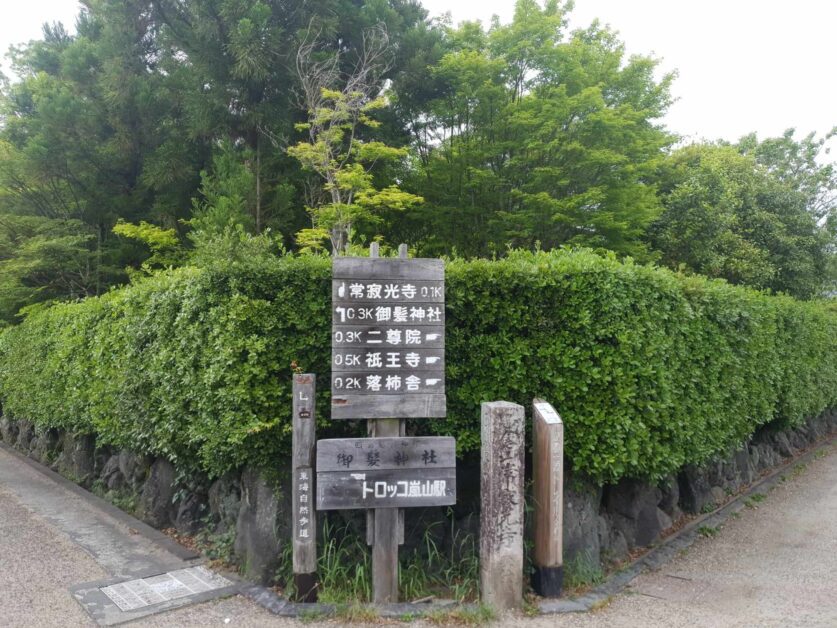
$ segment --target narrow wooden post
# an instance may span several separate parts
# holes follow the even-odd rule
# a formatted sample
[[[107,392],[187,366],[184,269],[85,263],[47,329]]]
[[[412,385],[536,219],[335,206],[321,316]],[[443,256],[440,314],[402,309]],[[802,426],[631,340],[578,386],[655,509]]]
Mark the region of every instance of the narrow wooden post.
[[[316,441],[315,392],[316,376],[312,374],[295,374],[293,378],[292,457],[293,486],[292,490],[293,504],[293,540],[292,544],[294,581],[297,601],[304,602],[317,602],[317,578],[316,519],[314,481],[314,465]]]
[[[500,611],[522,606],[524,553],[523,542],[524,502],[524,441],[525,437],[524,408],[517,404],[500,401],[481,404],[481,492],[480,575],[481,595],[483,602]]]
[[[535,398],[533,405],[533,476],[534,516],[534,561],[535,570],[532,576],[532,585],[537,594],[546,597],[557,597],[561,594],[563,578],[562,547],[563,503],[563,424],[559,415],[549,403]]]
[[[372,540],[372,556],[373,602],[377,604],[398,603],[398,546],[403,537],[403,528],[399,529],[399,522],[404,522],[399,508],[374,509],[367,536]],[[379,419],[369,421],[368,432],[371,437],[395,437],[403,435],[406,421],[397,419]],[[379,258],[379,243],[372,243],[370,247],[370,258]],[[400,245],[399,254],[402,259],[406,259],[407,250],[406,245]],[[371,517],[367,517],[368,523]]]

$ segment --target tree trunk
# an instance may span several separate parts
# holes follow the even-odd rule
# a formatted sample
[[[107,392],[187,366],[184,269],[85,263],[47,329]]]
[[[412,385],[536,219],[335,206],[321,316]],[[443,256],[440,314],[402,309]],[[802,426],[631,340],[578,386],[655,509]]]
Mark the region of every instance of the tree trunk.
[[[256,198],[255,217],[256,233],[261,235],[262,229],[261,202],[261,150],[260,135],[257,135],[256,144]]]

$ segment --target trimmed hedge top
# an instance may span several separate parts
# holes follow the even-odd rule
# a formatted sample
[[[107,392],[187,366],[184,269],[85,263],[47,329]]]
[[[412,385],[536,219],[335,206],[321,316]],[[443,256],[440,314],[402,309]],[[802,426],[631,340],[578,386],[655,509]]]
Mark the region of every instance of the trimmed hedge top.
[[[766,295],[747,289],[576,251],[515,253],[500,261],[454,261],[447,263],[447,419],[421,422],[419,432],[454,435],[462,452],[479,449],[479,403],[500,398],[529,406],[536,395],[551,400],[565,420],[567,454],[574,468],[606,483],[625,477],[657,479],[688,463],[699,463],[743,441],[760,425],[773,421],[791,425],[837,404],[837,312],[825,304]],[[0,335],[0,394],[4,412],[46,428],[56,427],[96,434],[100,443],[166,457],[177,465],[217,475],[246,463],[275,468],[290,452],[291,361],[321,376],[318,399],[320,435],[337,435],[360,427],[355,422],[329,422],[330,304],[330,258],[288,257],[228,268],[179,269],[80,303],[55,305]]]

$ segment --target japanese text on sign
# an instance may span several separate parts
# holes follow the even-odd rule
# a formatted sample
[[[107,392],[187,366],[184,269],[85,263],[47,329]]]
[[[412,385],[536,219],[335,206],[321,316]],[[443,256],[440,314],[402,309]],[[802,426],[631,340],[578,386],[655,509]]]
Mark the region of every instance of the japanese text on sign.
[[[383,300],[393,302],[442,302],[444,298],[444,287],[443,282],[429,282],[425,281],[396,283],[390,282],[333,280],[333,296],[342,301],[379,301]]]
[[[444,355],[444,268],[441,260],[417,260],[365,258],[335,258],[333,263],[332,304],[332,418],[416,418],[445,416]]]
[[[313,504],[311,494],[312,479],[310,470],[307,469],[298,471],[296,479],[297,485],[298,513],[297,528],[297,535],[299,539],[306,539],[310,538],[311,511]]]

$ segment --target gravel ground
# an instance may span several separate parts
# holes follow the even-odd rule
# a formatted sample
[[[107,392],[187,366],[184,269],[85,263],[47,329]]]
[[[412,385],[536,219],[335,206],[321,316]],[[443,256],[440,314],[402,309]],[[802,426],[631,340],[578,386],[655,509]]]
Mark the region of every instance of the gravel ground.
[[[570,617],[542,617],[526,621],[527,628],[562,626],[584,627],[603,626],[645,627],[656,626],[700,628],[704,627],[837,626],[837,453],[832,446],[830,454],[810,463],[807,468],[789,473],[788,479],[769,493],[765,500],[729,519],[714,535],[700,539],[682,555],[656,572],[644,574],[634,580],[629,588],[606,607],[590,614]]]
[[[13,494],[0,485],[0,625],[11,627],[70,626],[91,626],[91,620],[66,590],[73,584],[101,579],[108,576],[92,558],[21,504]]]
[[[627,627],[654,626],[699,628],[721,626],[837,626],[837,453],[833,447],[828,455],[816,460],[769,493],[764,501],[728,520],[714,535],[701,539],[686,552],[656,572],[639,576],[624,593],[594,613],[530,618],[512,615],[500,618],[496,624],[529,628],[623,626]],[[94,625],[66,590],[72,585],[108,577],[96,561],[59,531],[26,507],[19,497],[0,484],[0,623],[3,627],[90,626]],[[189,607],[141,620],[129,625],[151,627],[212,626],[271,627],[300,626],[301,622],[278,618],[239,596]],[[426,622],[413,622],[410,627],[426,627]],[[344,623],[333,619],[331,626]]]

